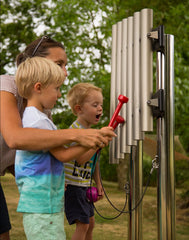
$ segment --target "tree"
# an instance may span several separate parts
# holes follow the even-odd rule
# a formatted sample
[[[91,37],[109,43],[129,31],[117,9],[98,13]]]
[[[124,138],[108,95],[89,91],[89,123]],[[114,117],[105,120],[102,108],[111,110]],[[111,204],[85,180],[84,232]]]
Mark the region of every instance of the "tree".
[[[13,0],[9,1],[5,0],[1,0],[1,33],[0,37],[1,47],[1,65],[0,63],[1,74],[10,73],[10,72],[14,74],[15,70],[15,60],[16,56],[19,52],[23,50],[26,45],[33,40],[36,39],[36,30],[42,23],[47,26],[49,25],[48,19],[46,16],[46,12],[48,7],[46,1],[42,0],[32,1],[17,1]]]

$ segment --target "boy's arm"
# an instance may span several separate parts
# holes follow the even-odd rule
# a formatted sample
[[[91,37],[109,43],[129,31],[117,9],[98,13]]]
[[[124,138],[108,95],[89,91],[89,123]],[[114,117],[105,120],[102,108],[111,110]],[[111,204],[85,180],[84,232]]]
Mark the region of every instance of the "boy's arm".
[[[90,160],[93,155],[94,155],[97,150],[96,148],[96,150],[92,149],[90,149],[81,156],[76,158],[76,160],[78,163],[79,164],[83,164]]]
[[[97,161],[95,168],[94,174],[94,178],[96,185],[96,186],[98,190],[98,200],[103,198],[104,194],[103,188],[101,183],[99,171],[99,164]]]
[[[69,162],[69,161],[77,159],[79,157],[84,154],[88,151],[89,151],[89,148],[81,146],[82,145],[75,145],[67,148],[63,147],[59,147],[55,148],[49,150],[52,155],[57,159],[62,162]]]
[[[82,164],[90,160],[91,158],[99,148],[99,147],[95,149],[94,148],[92,149],[93,148],[90,149],[84,154],[80,157],[79,157],[75,160],[80,164]],[[105,147],[104,143],[103,145],[102,143],[101,148]],[[107,137],[105,137],[108,142],[109,140],[109,138]]]

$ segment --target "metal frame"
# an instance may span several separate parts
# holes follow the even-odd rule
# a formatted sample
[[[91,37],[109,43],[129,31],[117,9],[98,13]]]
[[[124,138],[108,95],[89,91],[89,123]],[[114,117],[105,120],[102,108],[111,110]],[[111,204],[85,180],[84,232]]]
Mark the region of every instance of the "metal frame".
[[[157,154],[156,159],[159,165],[158,174],[157,199],[158,225],[158,239],[164,240],[169,239],[175,240],[175,184],[174,161],[174,36],[164,34],[164,30],[163,26],[153,29],[153,9],[143,9],[139,12],[135,12],[133,16],[126,18],[112,26],[112,54],[111,93],[110,115],[111,117],[117,105],[117,98],[119,94],[126,95],[129,99],[128,103],[121,109],[121,114],[126,120],[126,124],[117,130],[118,137],[110,144],[110,163],[119,163],[120,158],[126,159],[126,155],[130,154],[129,182],[130,187],[129,210],[133,209],[136,205],[138,200],[142,197],[143,189],[143,141],[145,132],[153,131],[153,118],[157,118]],[[138,240],[143,238],[142,229],[142,203],[138,208],[129,214],[129,240],[133,239]],[[153,52],[156,52],[156,88],[157,92],[153,95]]]

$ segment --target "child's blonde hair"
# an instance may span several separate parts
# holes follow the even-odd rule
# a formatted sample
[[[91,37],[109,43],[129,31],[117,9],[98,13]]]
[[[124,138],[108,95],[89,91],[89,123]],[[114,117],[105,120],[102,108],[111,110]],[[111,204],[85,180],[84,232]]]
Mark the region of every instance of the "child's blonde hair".
[[[65,78],[64,71],[56,64],[51,60],[41,57],[35,57],[31,58],[28,58],[18,66],[15,79],[18,90],[19,95],[24,98],[26,98],[26,99],[30,97],[32,92],[32,89],[37,82],[40,82],[42,85],[42,87],[47,87],[51,84],[55,84],[60,85],[64,82]]]
[[[90,92],[94,90],[102,93],[102,89],[93,85],[94,84],[88,83],[79,83],[75,85],[69,90],[69,91],[67,95],[67,100],[69,104],[74,115],[77,115],[75,109],[73,108],[77,105],[82,105],[84,102],[87,96],[89,96]]]

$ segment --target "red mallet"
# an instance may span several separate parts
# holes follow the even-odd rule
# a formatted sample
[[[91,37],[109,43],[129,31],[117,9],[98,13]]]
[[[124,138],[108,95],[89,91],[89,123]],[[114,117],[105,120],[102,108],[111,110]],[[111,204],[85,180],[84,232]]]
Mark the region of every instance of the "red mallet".
[[[115,130],[118,125],[119,124],[123,124],[125,121],[123,117],[119,115],[118,115],[115,120],[112,126]]]
[[[110,121],[108,126],[112,127],[114,123],[114,122],[116,119],[116,118],[118,115],[121,109],[123,104],[128,102],[129,99],[125,96],[123,95],[119,95],[118,99],[119,101],[119,102]]]
[[[87,199],[91,202],[96,202],[98,197],[98,191],[96,187],[90,187],[87,189],[86,196],[87,194]]]

